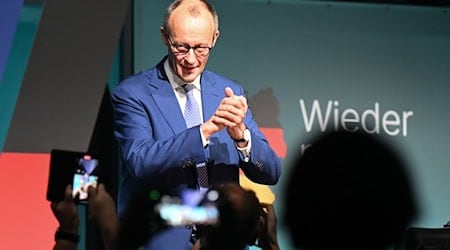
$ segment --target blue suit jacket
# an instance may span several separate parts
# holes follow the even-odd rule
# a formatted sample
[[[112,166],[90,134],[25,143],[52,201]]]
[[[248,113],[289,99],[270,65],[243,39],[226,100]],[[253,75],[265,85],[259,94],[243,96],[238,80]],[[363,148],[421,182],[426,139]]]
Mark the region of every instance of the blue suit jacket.
[[[121,178],[118,201],[118,212],[121,220],[127,220],[128,214],[136,214],[128,210],[135,199],[144,198],[150,189],[169,190],[181,187],[196,187],[197,183],[195,167],[195,163],[207,163],[210,184],[215,184],[223,182],[239,182],[239,167],[251,181],[262,184],[273,185],[278,182],[281,172],[281,160],[270,147],[267,140],[258,127],[249,109],[245,119],[246,126],[251,131],[252,145],[250,160],[246,162],[225,129],[211,137],[207,149],[203,148],[199,126],[187,129],[176,97],[164,71],[163,63],[166,57],[154,67],[139,73],[125,80],[117,86],[113,93],[112,98],[115,120],[115,136],[118,143],[122,161]],[[244,95],[243,87],[235,82],[215,73],[205,70],[200,79],[204,121],[208,119],[213,115],[225,95],[224,91],[225,87],[231,87],[236,95]],[[158,250],[171,249],[169,250],[189,249],[190,227],[158,230],[152,233],[145,249]]]

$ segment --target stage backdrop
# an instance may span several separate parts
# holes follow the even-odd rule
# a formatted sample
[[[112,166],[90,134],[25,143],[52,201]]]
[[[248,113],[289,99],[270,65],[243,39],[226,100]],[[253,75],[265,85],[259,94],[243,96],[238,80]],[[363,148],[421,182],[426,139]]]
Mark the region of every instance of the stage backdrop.
[[[46,200],[50,150],[55,148],[76,151],[90,152],[100,157],[100,169],[107,189],[115,198],[115,186],[117,182],[118,169],[112,133],[112,112],[110,104],[109,83],[117,83],[119,76],[117,48],[124,21],[129,9],[131,0],[105,1],[46,0],[44,6],[40,4],[22,4],[22,0],[0,1],[0,182],[0,195],[3,199],[0,208],[0,249],[51,249],[54,243],[54,234],[57,227],[57,222],[50,209],[50,202]],[[80,240],[79,249],[100,249],[95,246],[100,244],[96,230],[86,218],[86,207],[80,205],[78,210],[80,217]]]
[[[301,151],[301,146],[312,133],[334,128],[337,123],[357,117],[359,121],[345,123],[352,128],[359,127],[386,137],[397,146],[409,164],[423,213],[415,225],[440,228],[450,218],[448,192],[450,188],[450,143],[448,109],[450,105],[450,17],[448,8],[308,1],[260,1],[212,0],[220,15],[221,37],[211,56],[208,68],[241,82],[246,88],[251,107],[260,125],[278,154],[283,158],[283,175],[279,184],[270,188],[276,196],[276,209],[281,219],[283,208],[278,205],[283,201],[282,192],[292,158]],[[117,83],[117,73],[107,76],[108,66],[112,56],[115,39],[106,39],[112,43],[97,39],[87,47],[101,45],[97,53],[108,47],[108,52],[95,59],[103,61],[83,70],[92,64],[69,62],[78,73],[66,81],[58,81],[51,77],[39,82],[30,73],[47,72],[50,77],[52,68],[44,67],[44,71],[26,71],[30,59],[37,55],[44,57],[45,53],[31,53],[41,18],[41,6],[23,6],[13,39],[14,18],[1,19],[0,70],[3,74],[0,84],[0,180],[0,196],[5,197],[0,210],[0,249],[50,249],[56,222],[45,199],[50,148],[55,147],[83,150],[88,146],[97,114],[90,111],[99,109],[106,83]],[[159,29],[168,0],[135,0],[135,71],[152,66],[165,54],[166,49],[160,40]],[[59,115],[48,115],[58,107],[67,110],[79,103],[84,107],[82,99],[69,96],[65,105],[51,105],[41,108],[56,98],[42,98],[41,93],[62,99],[61,92],[80,87],[90,90],[84,93],[93,104],[88,112],[74,112],[81,117],[88,115],[90,119],[78,119],[78,123],[65,123],[68,119]],[[105,5],[98,8],[70,8],[75,2],[82,5],[90,1],[48,1],[71,13],[59,17],[59,22],[44,22],[50,24],[62,24],[64,20],[86,16],[87,10],[93,17],[92,22],[99,25],[98,17],[106,17],[95,12],[106,14]],[[66,32],[76,36],[72,59],[90,55],[76,45],[107,31],[78,35],[84,18],[71,23],[74,27]],[[0,12],[17,18],[17,8],[23,1],[0,3]],[[279,233],[281,249],[291,249],[282,224]],[[70,140],[58,140],[61,130],[70,131]],[[96,71],[80,81],[76,80],[83,74]],[[41,88],[51,83],[48,93]],[[43,130],[38,133],[27,133],[38,128]],[[54,134],[52,129],[55,124],[59,125]],[[58,69],[64,65],[51,64]],[[32,66],[41,67],[35,60]],[[103,1],[89,2],[100,5]],[[29,235],[25,242],[22,235]],[[112,20],[107,26],[114,27]],[[32,117],[38,118],[26,123]]]
[[[279,206],[283,199],[282,192],[292,158],[300,152],[302,144],[307,144],[309,135],[345,124],[350,128],[364,129],[386,137],[399,151],[410,166],[410,170],[421,206],[422,214],[415,224],[430,227],[440,227],[450,219],[450,200],[448,196],[450,189],[450,114],[450,17],[448,8],[309,1],[216,1],[212,1],[220,16],[220,38],[210,57],[209,69],[237,80],[245,86],[252,109],[260,126],[265,129],[281,130],[282,140],[275,144],[275,148],[287,146],[287,152],[282,149],[278,151],[283,158],[283,175],[279,184],[271,188],[277,197],[275,209],[281,219],[283,208]],[[135,0],[135,71],[152,66],[162,58],[166,51],[159,34],[165,8],[169,1],[157,1]],[[291,249],[284,228],[280,224],[279,235],[281,249]],[[371,218],[367,218],[369,227]]]

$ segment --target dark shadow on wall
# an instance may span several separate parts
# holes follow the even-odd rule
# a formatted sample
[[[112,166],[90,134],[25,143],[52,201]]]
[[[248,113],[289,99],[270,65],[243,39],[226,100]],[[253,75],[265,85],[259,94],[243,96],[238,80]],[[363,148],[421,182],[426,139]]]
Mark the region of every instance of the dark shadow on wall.
[[[95,125],[91,139],[88,151],[99,157],[100,162],[98,176],[105,185],[108,192],[114,199],[117,203],[117,196],[119,172],[119,162],[117,146],[114,136],[113,112],[111,102],[110,92],[107,83],[105,89]],[[103,249],[103,244],[100,240],[102,237],[98,228],[95,222],[90,221],[86,217],[86,249]]]
[[[268,87],[263,89],[262,89],[257,93],[249,98],[249,105],[251,108],[253,115],[257,121],[260,127],[273,128],[281,128],[281,123],[277,120],[280,113],[279,104],[277,99],[274,95],[272,87]]]

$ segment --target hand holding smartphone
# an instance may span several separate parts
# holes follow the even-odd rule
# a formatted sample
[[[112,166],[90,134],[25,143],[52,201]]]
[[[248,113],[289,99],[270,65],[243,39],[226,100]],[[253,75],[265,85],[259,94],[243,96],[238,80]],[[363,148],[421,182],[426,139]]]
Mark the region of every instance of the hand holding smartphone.
[[[92,186],[96,187],[98,182],[98,177],[96,174],[99,164],[99,160],[86,152],[79,152],[55,149],[51,151],[50,167],[47,191],[47,200],[52,201],[60,201],[64,199],[64,192],[67,185],[72,184],[73,196],[76,201],[82,204],[86,204],[88,197],[88,187]]]

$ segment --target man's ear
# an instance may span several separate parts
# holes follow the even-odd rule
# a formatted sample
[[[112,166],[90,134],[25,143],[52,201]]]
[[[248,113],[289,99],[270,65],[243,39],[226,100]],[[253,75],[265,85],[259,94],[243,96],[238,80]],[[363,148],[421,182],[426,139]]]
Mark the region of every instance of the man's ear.
[[[213,43],[212,47],[214,47],[220,35],[220,31],[218,30],[217,30],[214,35],[213,39]]]
[[[167,38],[167,33],[165,29],[163,28],[165,27],[160,27],[160,33],[162,40],[166,46],[169,46]]]

